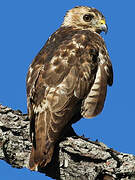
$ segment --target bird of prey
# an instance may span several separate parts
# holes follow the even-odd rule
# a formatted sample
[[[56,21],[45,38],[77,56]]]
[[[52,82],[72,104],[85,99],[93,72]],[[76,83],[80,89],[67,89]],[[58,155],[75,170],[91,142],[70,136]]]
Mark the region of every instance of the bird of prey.
[[[85,6],[77,6],[66,13],[63,23],[57,31],[52,34],[35,58],[29,68],[27,76],[27,98],[28,116],[30,120],[30,132],[32,144],[33,144],[29,162],[29,166],[32,171],[39,167],[44,167],[51,161],[55,145],[65,127],[81,119],[82,117],[87,118],[91,118],[97,115],[102,111],[106,97],[107,85],[111,86],[113,82],[113,72],[111,63],[104,40],[100,35],[101,31],[107,32],[107,27],[104,16],[97,9]]]

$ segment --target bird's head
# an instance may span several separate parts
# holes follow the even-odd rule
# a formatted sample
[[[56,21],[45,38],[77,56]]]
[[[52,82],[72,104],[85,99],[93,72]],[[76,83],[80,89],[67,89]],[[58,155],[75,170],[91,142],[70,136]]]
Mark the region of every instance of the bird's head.
[[[103,31],[107,33],[108,28],[107,27],[105,20],[105,18],[97,9],[89,7],[83,6],[78,6],[72,9],[67,12],[63,22],[62,26],[68,26],[75,27],[81,29],[87,29],[96,32],[100,34]]]

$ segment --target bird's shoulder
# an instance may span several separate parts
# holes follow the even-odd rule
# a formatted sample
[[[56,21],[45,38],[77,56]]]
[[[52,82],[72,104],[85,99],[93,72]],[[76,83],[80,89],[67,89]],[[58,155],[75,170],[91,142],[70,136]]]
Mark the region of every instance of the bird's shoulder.
[[[37,64],[46,64],[50,62],[54,56],[59,56],[61,52],[62,54],[63,56],[61,57],[67,56],[69,55],[68,52],[70,53],[74,49],[78,50],[79,49],[83,50],[86,52],[87,49],[86,48],[87,46],[91,47],[96,46],[94,47],[101,46],[105,46],[105,44],[103,38],[99,35],[98,34],[88,30],[77,29],[72,27],[60,27],[58,30],[51,35],[43,47],[34,59],[31,66],[35,66]],[[66,52],[68,53],[62,53],[63,52],[67,51]],[[78,53],[77,51],[76,54]]]
[[[73,89],[74,85],[78,78],[79,78],[82,83],[89,81],[91,77],[91,70],[97,66],[93,65],[93,60],[98,54],[99,47],[104,45],[103,39],[98,35],[88,30],[83,30],[77,29],[70,27],[61,27],[54,33],[50,37],[44,46],[38,54],[34,59],[29,69],[27,77],[27,92],[28,96],[34,96],[35,101],[39,101],[43,98],[46,87],[53,87],[55,88],[63,82],[66,83],[67,88],[67,82],[70,83],[71,89]],[[79,92],[76,96],[80,96],[81,93]],[[84,87],[87,85],[83,85]]]

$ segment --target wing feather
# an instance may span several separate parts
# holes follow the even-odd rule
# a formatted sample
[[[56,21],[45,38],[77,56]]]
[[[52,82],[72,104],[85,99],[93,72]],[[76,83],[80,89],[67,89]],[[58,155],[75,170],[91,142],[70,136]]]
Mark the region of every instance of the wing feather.
[[[106,96],[107,88],[107,76],[104,69],[103,65],[99,65],[98,68],[96,75],[95,81],[94,82],[92,86],[88,95],[84,101],[82,105],[82,113],[81,113],[83,117],[87,118],[91,118],[94,117],[99,114],[102,110],[103,109]]]
[[[67,124],[71,124],[72,119],[77,120],[81,118],[80,112],[82,100],[85,99],[82,105],[82,115],[88,118],[96,115],[102,110],[106,94],[107,76],[105,72],[105,68],[102,67],[102,65],[98,66],[97,59],[97,55],[95,56],[93,62],[93,54],[89,53],[91,48],[95,48],[97,53],[98,49],[99,49],[95,43],[99,42],[99,46],[104,46],[102,39],[95,34],[95,35],[88,31],[79,31],[70,27],[68,28],[60,28],[57,32],[53,34],[31,64],[27,77],[27,100],[29,117],[31,122],[30,130],[32,139],[33,146],[30,158],[29,165],[32,170],[39,166],[44,166],[51,161],[52,156],[53,152],[54,146],[56,142],[60,136],[62,131]]]

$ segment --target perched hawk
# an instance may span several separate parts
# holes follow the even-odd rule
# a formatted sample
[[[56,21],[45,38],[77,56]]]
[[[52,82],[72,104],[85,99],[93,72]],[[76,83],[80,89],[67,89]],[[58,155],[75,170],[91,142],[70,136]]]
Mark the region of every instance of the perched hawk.
[[[30,132],[33,145],[29,163],[30,169],[35,170],[38,166],[43,167],[47,165],[51,161],[56,141],[60,138],[62,130],[67,126],[77,121],[82,117],[87,118],[91,118],[99,114],[103,108],[106,96],[107,84],[111,86],[113,82],[113,72],[112,67],[105,43],[100,34],[103,31],[107,32],[107,27],[104,16],[99,11],[94,8],[89,7],[79,6],[68,11],[60,28],[54,33],[53,33],[39,53],[34,59],[29,69],[27,77],[27,99],[28,113],[30,121]]]

